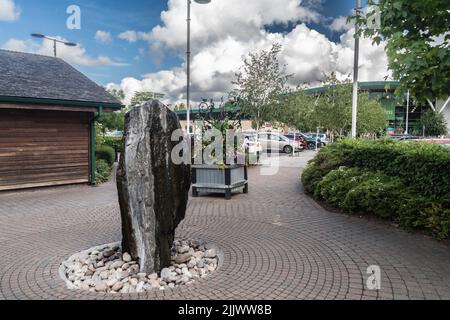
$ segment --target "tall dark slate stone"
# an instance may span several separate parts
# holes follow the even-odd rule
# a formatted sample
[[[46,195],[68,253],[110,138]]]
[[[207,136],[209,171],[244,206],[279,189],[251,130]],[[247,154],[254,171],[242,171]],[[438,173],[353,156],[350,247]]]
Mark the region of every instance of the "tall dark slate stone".
[[[117,176],[117,184],[122,222],[122,246],[123,252],[127,252],[140,263],[141,272],[152,273],[170,265],[170,249],[173,243],[175,230],[185,215],[190,185],[190,165],[175,165],[171,160],[171,151],[178,142],[172,142],[171,137],[174,130],[181,129],[177,116],[157,100],[153,100],[134,108],[125,115],[124,149],[120,161]]]

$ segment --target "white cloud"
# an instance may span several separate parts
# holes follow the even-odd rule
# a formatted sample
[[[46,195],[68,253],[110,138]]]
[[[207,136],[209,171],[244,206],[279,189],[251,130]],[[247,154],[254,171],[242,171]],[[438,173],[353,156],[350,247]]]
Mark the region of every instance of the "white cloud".
[[[226,39],[230,34],[242,41],[249,41],[267,25],[275,23],[285,24],[299,21],[308,22],[312,21],[317,22],[321,19],[320,14],[308,7],[302,5],[303,0],[277,0],[275,6],[273,0],[244,1],[240,0],[229,0],[225,1],[214,1],[206,5],[192,4],[192,35],[191,35],[193,47],[203,47],[209,43]],[[153,42],[172,49],[184,49],[186,41],[186,0],[168,0],[168,10],[161,13],[162,26],[157,26],[147,35]]]
[[[294,74],[291,84],[307,83],[318,85],[325,75],[335,71],[341,80],[352,74],[354,42],[352,29],[347,30],[336,44],[324,35],[301,24],[286,34],[272,33],[265,30],[265,26],[274,22],[283,24],[296,21],[324,21],[313,9],[302,6],[300,0],[279,0],[275,7],[272,0],[249,1],[229,0],[227,1],[214,1],[207,5],[192,4],[192,85],[191,89],[193,101],[200,101],[201,97],[217,99],[231,91],[231,81],[235,78],[235,73],[242,64],[243,57],[254,50],[269,49],[274,42],[282,43],[283,47],[279,60],[287,66],[287,72]],[[186,44],[186,2],[182,0],[169,0],[169,9],[161,14],[163,25],[156,27],[148,33],[132,31],[133,39],[149,41],[150,53],[157,56],[164,54],[169,50],[178,53],[183,58]],[[162,92],[166,94],[173,103],[185,99],[186,82],[185,63],[179,66],[172,69],[144,75],[142,79],[126,78],[116,85],[124,90],[128,102],[136,91],[148,90]],[[370,39],[361,39],[360,76],[361,81],[382,80],[389,74],[387,70],[387,59],[383,44],[375,47]],[[309,2],[317,2],[321,0],[314,0]]]
[[[137,41],[138,39],[138,34],[137,32],[132,30],[128,30],[128,31],[120,33],[118,36],[119,39],[125,40],[131,43],[133,43]]]
[[[387,70],[388,60],[385,50],[386,43],[382,42],[379,46],[373,44],[371,39],[367,38],[361,38],[360,41],[360,59],[359,57],[360,72],[359,76],[361,81],[382,81],[386,78],[391,79],[392,75],[390,71]],[[354,27],[341,36],[340,43],[338,44],[337,51],[339,54],[337,68],[341,73],[345,73],[345,71],[351,71],[353,67],[354,51]]]
[[[350,22],[349,24],[347,21],[348,17],[342,16],[339,17],[334,19],[329,26],[328,26],[330,30],[337,32],[344,32],[349,30],[353,27],[354,23]]]
[[[20,10],[15,3],[14,0],[0,0],[0,21],[16,21],[20,16],[21,12]]]
[[[70,47],[60,44],[57,48],[57,53],[58,57],[72,64],[91,67],[100,66],[127,66],[128,64],[116,61],[106,56],[91,57],[87,54],[86,49],[79,45],[75,47]],[[35,53],[44,55],[53,56],[53,41],[45,39],[39,44],[36,43],[29,40],[28,41],[18,40],[13,38],[8,40],[2,47],[4,49],[22,52]],[[61,40],[67,41],[60,37],[55,37]]]
[[[96,41],[100,42],[101,43],[111,43],[112,41],[112,35],[110,32],[99,30],[96,31],[95,37]]]
[[[25,41],[14,39],[9,39],[2,47],[2,49],[13,51],[21,52],[25,52],[29,51],[29,49],[30,43]]]

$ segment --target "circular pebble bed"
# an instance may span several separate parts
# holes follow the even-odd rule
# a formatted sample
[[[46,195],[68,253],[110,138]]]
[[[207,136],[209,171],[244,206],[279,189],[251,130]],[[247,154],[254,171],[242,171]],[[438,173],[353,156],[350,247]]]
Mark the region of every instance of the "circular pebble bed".
[[[120,243],[116,243],[97,247],[75,254],[61,264],[60,272],[61,276],[65,281],[69,289],[83,290],[91,292],[112,293],[139,293],[154,290],[163,290],[189,284],[198,279],[203,278],[217,269],[219,261],[217,250],[198,241],[175,240],[171,250],[172,264],[169,268],[164,268],[159,274],[155,273],[151,274],[141,273],[138,263],[132,259],[129,253],[122,253]]]

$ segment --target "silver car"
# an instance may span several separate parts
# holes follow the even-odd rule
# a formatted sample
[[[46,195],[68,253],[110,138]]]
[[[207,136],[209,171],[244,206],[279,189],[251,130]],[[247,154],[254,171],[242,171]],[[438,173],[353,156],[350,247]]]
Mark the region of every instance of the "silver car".
[[[290,154],[293,150],[298,151],[302,149],[302,146],[296,141],[291,140],[282,134],[269,132],[263,132],[258,134],[258,142],[260,142],[261,146],[264,151],[278,152],[282,152]]]

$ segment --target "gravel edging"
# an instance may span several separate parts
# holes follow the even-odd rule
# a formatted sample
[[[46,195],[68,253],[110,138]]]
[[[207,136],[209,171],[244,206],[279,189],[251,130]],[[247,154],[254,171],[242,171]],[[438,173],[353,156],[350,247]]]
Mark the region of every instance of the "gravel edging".
[[[108,294],[116,294],[139,293],[160,290],[174,289],[189,284],[206,277],[220,268],[223,263],[223,253],[216,245],[194,240],[176,240],[171,250],[172,261],[170,267],[162,269],[159,273],[148,274],[141,271],[139,264],[127,253],[121,253],[121,243],[117,242],[96,246],[74,254],[60,264],[59,274],[69,290],[82,290],[88,292]]]

